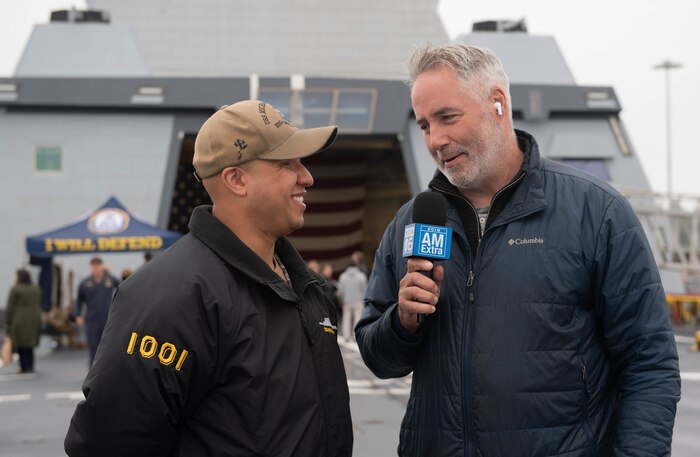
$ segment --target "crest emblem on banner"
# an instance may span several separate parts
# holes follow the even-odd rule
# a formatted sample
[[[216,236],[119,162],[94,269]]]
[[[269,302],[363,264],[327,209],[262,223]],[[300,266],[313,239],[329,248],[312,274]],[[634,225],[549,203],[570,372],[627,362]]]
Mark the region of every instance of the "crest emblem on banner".
[[[114,208],[105,208],[94,213],[89,219],[87,223],[87,227],[90,232],[97,234],[114,234],[119,233],[127,229],[130,219],[129,214],[122,210]]]

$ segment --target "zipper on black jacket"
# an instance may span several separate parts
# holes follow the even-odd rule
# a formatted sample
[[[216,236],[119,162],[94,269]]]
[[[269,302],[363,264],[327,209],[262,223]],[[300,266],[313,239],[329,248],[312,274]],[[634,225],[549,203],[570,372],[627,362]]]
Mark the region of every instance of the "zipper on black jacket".
[[[595,441],[594,433],[591,428],[590,422],[590,418],[588,412],[588,408],[590,400],[590,394],[588,388],[588,376],[587,369],[585,363],[581,363],[581,371],[582,387],[583,391],[584,399],[582,407],[582,414],[581,418],[583,429],[587,437],[590,444],[593,445]]]
[[[468,298],[468,305],[472,305],[474,302],[474,296],[472,291],[471,288],[473,284],[473,279],[474,275],[472,270],[470,270],[468,274],[467,282]]]
[[[306,336],[308,342],[310,346],[314,346],[314,340],[313,340],[306,316],[301,306],[302,299],[306,289],[312,282],[317,282],[319,281],[312,280],[305,284],[300,292],[298,301],[296,302],[295,306],[299,315],[303,330]]]
[[[467,288],[467,298],[468,296],[467,306],[464,314],[465,318],[464,326],[465,330],[464,339],[464,344],[465,362],[461,369],[462,383],[465,391],[462,400],[463,417],[466,430],[465,451],[467,457],[474,454],[475,441],[473,429],[473,423],[471,411],[469,407],[471,396],[471,384],[469,375],[471,362],[470,347],[471,333],[469,323],[473,321],[475,297],[473,292],[475,259],[472,257],[472,265],[469,271],[466,284]]]
[[[297,302],[296,306],[301,322],[303,330],[306,336],[308,342],[310,346],[314,346],[314,342],[311,335],[310,330],[308,327],[305,314],[301,308],[300,304],[298,303]]]

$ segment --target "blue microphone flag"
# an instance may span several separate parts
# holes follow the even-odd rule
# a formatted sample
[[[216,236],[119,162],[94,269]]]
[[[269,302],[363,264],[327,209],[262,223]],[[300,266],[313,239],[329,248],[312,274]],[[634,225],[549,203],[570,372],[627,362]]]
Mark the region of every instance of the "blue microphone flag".
[[[403,257],[416,257],[440,260],[446,260],[450,258],[450,253],[452,233],[452,228],[448,227],[424,224],[415,223],[406,226],[404,232]]]

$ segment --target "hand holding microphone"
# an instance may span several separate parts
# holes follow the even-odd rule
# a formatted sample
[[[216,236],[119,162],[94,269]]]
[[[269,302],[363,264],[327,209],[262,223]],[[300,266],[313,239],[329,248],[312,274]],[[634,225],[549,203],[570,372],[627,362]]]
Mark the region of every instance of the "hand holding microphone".
[[[400,284],[398,303],[399,318],[403,327],[410,332],[415,332],[420,324],[424,315],[433,313],[439,297],[439,286],[443,276],[443,270],[441,266],[434,266],[433,261],[449,259],[452,229],[445,226],[447,218],[447,203],[443,195],[435,192],[424,192],[415,197],[413,209],[413,224],[407,225],[404,232],[403,256],[408,258],[407,272]]]

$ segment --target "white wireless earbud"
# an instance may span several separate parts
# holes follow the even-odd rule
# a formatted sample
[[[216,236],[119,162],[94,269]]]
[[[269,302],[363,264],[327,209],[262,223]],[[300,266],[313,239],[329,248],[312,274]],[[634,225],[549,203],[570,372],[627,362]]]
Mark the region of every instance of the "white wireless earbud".
[[[495,101],[494,106],[499,116],[502,116],[503,114],[502,105],[500,102],[496,102]]]

